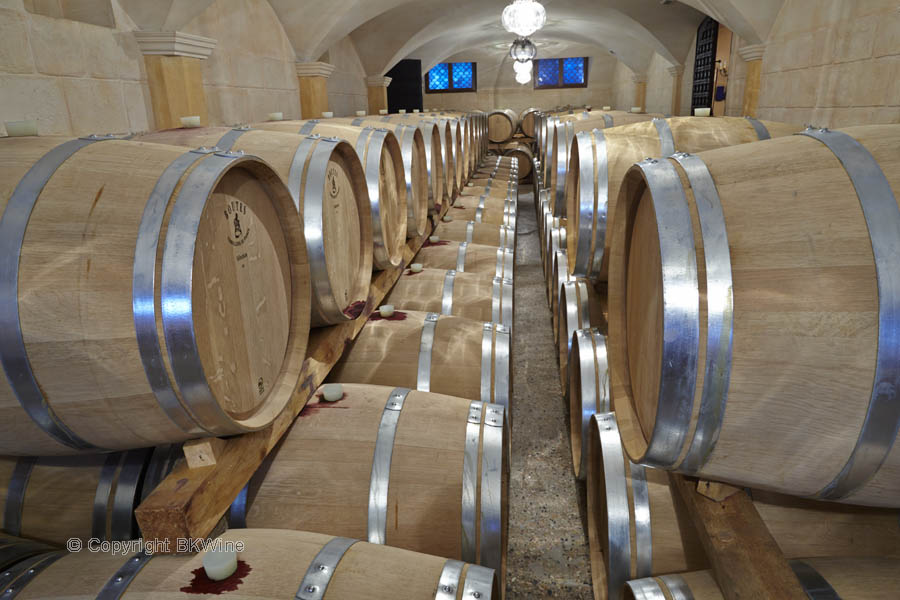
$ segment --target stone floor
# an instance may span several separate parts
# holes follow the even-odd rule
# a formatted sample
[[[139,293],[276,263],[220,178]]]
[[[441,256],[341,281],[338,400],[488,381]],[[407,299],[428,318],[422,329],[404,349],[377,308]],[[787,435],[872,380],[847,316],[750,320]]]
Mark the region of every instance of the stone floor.
[[[592,598],[586,522],[584,485],[575,479],[572,471],[567,424],[568,413],[561,394],[558,366],[541,262],[533,199],[530,188],[520,188],[517,233],[513,359],[514,392],[513,401],[514,422],[512,440],[507,587],[507,600],[561,598],[575,600]]]

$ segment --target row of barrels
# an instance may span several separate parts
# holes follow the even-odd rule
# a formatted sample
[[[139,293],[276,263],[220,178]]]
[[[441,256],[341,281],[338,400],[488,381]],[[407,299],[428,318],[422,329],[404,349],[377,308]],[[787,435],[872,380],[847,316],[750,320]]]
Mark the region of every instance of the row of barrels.
[[[48,455],[145,447],[210,435],[229,435],[261,429],[275,419],[296,388],[310,329],[354,320],[367,300],[373,270],[398,267],[408,239],[423,236],[429,215],[447,209],[486,152],[484,115],[460,115],[386,116],[391,129],[362,124],[314,122],[266,122],[252,127],[183,129],[132,136],[89,136],[77,139],[46,137],[6,138],[0,144],[0,177],[6,191],[0,195],[0,244],[7,259],[0,273],[0,362],[5,370],[0,387],[0,453],[8,455]]]
[[[372,315],[329,377],[233,503],[225,518],[229,529],[218,541],[244,541],[239,557],[248,567],[220,583],[204,579],[200,558],[149,557],[141,553],[113,558],[62,553],[54,548],[76,538],[85,544],[136,538],[133,510],[180,458],[180,448],[173,446],[83,457],[0,458],[0,512],[7,538],[0,539],[0,557],[22,559],[14,566],[1,564],[0,595],[11,589],[22,598],[57,597],[61,582],[79,572],[78,588],[65,587],[67,594],[167,597],[178,592],[219,593],[240,587],[255,597],[282,597],[291,586],[299,598],[412,598],[503,597],[507,545],[511,376],[510,364],[517,185],[515,160],[495,159],[476,170],[455,204],[472,203],[486,243],[488,227],[514,240],[507,243],[495,232],[493,245],[455,236],[443,219],[385,299],[386,307]],[[309,577],[330,556],[334,575],[323,580]],[[290,569],[273,572],[283,561],[279,556],[292,556]],[[253,576],[257,562],[273,581]],[[160,577],[154,565],[166,565],[172,576]],[[119,585],[129,565],[140,566]],[[376,355],[380,367],[369,368]]]
[[[900,238],[900,211],[897,201],[900,126],[862,126],[836,131],[749,119],[675,118],[576,133],[571,144],[563,198],[546,182],[535,198],[548,293],[560,349],[561,381],[570,413],[574,474],[587,480],[587,517],[595,598],[723,598],[668,470],[745,486],[759,513],[809,597],[890,598],[895,594],[900,554],[895,440],[900,417],[897,381],[886,361],[900,350],[900,342],[891,334],[892,276],[897,262],[886,249]]]

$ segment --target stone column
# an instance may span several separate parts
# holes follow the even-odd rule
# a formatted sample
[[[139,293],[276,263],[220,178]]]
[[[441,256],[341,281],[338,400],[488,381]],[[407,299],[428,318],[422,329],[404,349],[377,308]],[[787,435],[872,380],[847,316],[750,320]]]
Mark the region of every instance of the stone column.
[[[742,107],[742,115],[747,116],[756,117],[758,109],[761,84],[761,76],[762,60],[765,49],[765,44],[757,44],[738,48],[738,53],[746,63],[747,68]]]
[[[366,79],[368,102],[368,113],[371,115],[378,115],[380,109],[388,110],[387,89],[393,78],[382,76],[371,76]]]
[[[335,66],[327,63],[319,62],[311,62],[307,63],[296,63],[296,72],[298,76],[302,119],[317,119],[322,117],[322,113],[328,111],[328,101],[327,80],[335,70]]]
[[[198,116],[202,125],[208,125],[208,115],[202,75],[202,64],[211,54],[217,43],[214,39],[176,31],[170,32],[135,31],[134,36],[143,55],[147,73],[153,113],[157,130],[181,127],[181,117]]]
[[[646,112],[647,74],[633,74],[632,79],[635,84],[635,100],[633,106],[640,107],[641,112]]]
[[[681,111],[681,92],[683,81],[684,65],[676,65],[668,68],[667,70],[673,79],[672,86],[672,97],[670,114],[673,116],[679,116]]]

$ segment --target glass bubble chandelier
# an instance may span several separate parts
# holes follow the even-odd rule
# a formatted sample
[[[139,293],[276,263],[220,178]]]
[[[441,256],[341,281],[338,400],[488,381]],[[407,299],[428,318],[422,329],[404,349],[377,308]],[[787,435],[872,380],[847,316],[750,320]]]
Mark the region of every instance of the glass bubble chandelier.
[[[546,12],[542,4],[534,0],[515,0],[503,10],[501,17],[501,23],[506,30],[522,38],[526,38],[541,29],[547,22]]]
[[[537,50],[534,44],[527,38],[518,38],[513,43],[510,48],[509,56],[519,62],[525,62],[530,61],[536,57]]]
[[[520,84],[524,85],[530,82],[532,78],[532,73],[530,69],[526,71],[517,71],[515,77],[516,81]]]
[[[532,59],[527,61],[515,61],[513,64],[514,70],[516,73],[525,72],[532,72],[533,67],[533,63]]]

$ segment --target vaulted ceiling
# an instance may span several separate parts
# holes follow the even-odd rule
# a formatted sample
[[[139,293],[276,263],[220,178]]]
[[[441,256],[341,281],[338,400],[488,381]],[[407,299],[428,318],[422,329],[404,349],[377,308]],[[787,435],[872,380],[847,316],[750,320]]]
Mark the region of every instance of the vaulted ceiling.
[[[269,0],[301,62],[317,60],[335,43],[348,35],[353,39],[368,75],[382,75],[403,58],[421,58],[424,69],[464,51],[500,53],[513,37],[500,26],[499,15],[509,0]],[[706,14],[726,25],[749,44],[765,41],[784,0],[542,0],[548,12],[548,25],[534,36],[534,42],[564,46],[574,45],[596,49],[596,53],[611,53],[635,72],[644,72],[654,52],[673,65],[682,64],[689,51],[696,27]],[[176,30],[207,7],[213,0],[117,0],[140,29]]]

